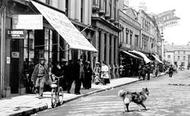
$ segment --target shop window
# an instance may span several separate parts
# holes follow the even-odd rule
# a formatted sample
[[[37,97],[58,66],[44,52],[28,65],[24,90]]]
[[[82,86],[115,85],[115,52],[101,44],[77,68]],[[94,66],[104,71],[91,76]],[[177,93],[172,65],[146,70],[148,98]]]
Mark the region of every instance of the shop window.
[[[29,61],[33,61],[32,60],[34,57],[34,31],[27,31],[26,38],[25,40],[24,38],[24,59],[29,59]]]
[[[67,46],[65,41],[60,35],[60,49],[59,47],[60,53],[60,59],[66,59],[67,55],[66,57],[66,52],[69,52],[65,50],[67,49],[66,48]]]
[[[139,39],[137,34],[136,36],[135,34],[135,46],[138,47],[138,44],[139,40],[137,39]]]

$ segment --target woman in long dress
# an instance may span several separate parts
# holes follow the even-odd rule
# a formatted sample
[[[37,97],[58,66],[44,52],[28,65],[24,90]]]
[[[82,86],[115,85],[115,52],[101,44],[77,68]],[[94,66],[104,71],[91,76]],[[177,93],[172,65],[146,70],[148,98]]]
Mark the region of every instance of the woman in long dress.
[[[101,77],[103,80],[103,84],[105,85],[109,83],[110,83],[109,69],[109,68],[103,61],[101,69]]]

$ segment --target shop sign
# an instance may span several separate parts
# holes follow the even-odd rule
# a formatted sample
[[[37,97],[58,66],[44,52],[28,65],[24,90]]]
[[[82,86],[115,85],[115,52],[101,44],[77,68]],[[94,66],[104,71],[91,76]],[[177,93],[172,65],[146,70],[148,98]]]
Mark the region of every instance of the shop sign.
[[[25,37],[25,35],[24,30],[8,30],[7,33],[9,38],[14,39],[24,39]]]
[[[19,58],[20,54],[19,56],[19,52],[12,52],[11,54],[12,58]]]
[[[13,18],[13,29],[22,29],[31,30],[35,29],[38,30],[42,30],[43,28],[43,16],[41,15],[14,15]]]

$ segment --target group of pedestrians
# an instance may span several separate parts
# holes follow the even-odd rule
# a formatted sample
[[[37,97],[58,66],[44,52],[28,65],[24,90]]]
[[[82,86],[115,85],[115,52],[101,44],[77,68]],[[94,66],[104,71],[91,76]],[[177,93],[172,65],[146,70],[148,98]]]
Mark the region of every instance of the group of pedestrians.
[[[101,84],[105,85],[109,83],[110,83],[110,76],[109,73],[110,75],[109,71],[110,73],[109,68],[104,61],[103,63],[102,61],[102,64],[101,64],[98,62],[97,62],[95,67],[94,70],[94,81],[97,86],[97,84]]]
[[[92,74],[92,69],[90,65],[90,62],[89,61],[85,62],[84,63],[81,59],[77,61],[71,61],[67,63],[69,64],[65,65],[65,74],[64,76],[66,81],[67,89],[67,93],[71,93],[70,92],[72,85],[72,83],[75,82],[75,88],[74,93],[76,94],[80,94],[81,85],[82,85],[84,89],[89,89],[91,88]]]
[[[139,70],[138,68],[139,75],[139,79],[141,79],[142,77],[143,80],[148,79],[146,80],[150,80],[150,73],[152,72],[152,68],[150,63],[146,64],[143,64],[139,65]],[[147,77],[147,78],[146,79],[146,77]]]
[[[48,67],[45,62],[45,59],[40,57],[39,62],[35,67],[31,78],[34,84],[35,90],[39,93],[39,97],[41,97],[43,96],[44,86],[45,84],[50,85],[51,85],[52,81],[52,75],[54,75],[58,77],[62,76],[64,78],[61,78],[59,85],[62,86],[65,91],[67,91],[67,93],[71,93],[70,92],[73,82],[75,83],[75,87],[74,92],[76,94],[80,94],[80,90],[82,85],[84,89],[89,89],[91,88],[92,76],[93,72],[89,61],[85,62],[82,59],[74,61],[62,61],[61,63],[57,62],[53,64],[54,65]]]

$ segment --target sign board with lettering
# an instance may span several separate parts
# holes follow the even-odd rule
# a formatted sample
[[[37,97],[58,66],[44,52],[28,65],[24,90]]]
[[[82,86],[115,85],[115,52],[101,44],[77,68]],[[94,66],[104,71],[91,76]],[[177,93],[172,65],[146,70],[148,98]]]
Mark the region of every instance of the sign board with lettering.
[[[14,39],[24,39],[25,38],[25,34],[24,30],[8,30],[7,33],[9,38]]]
[[[34,30],[32,29],[38,30],[42,30],[43,28],[43,16],[41,15],[14,15],[13,18],[13,29],[19,29]]]

